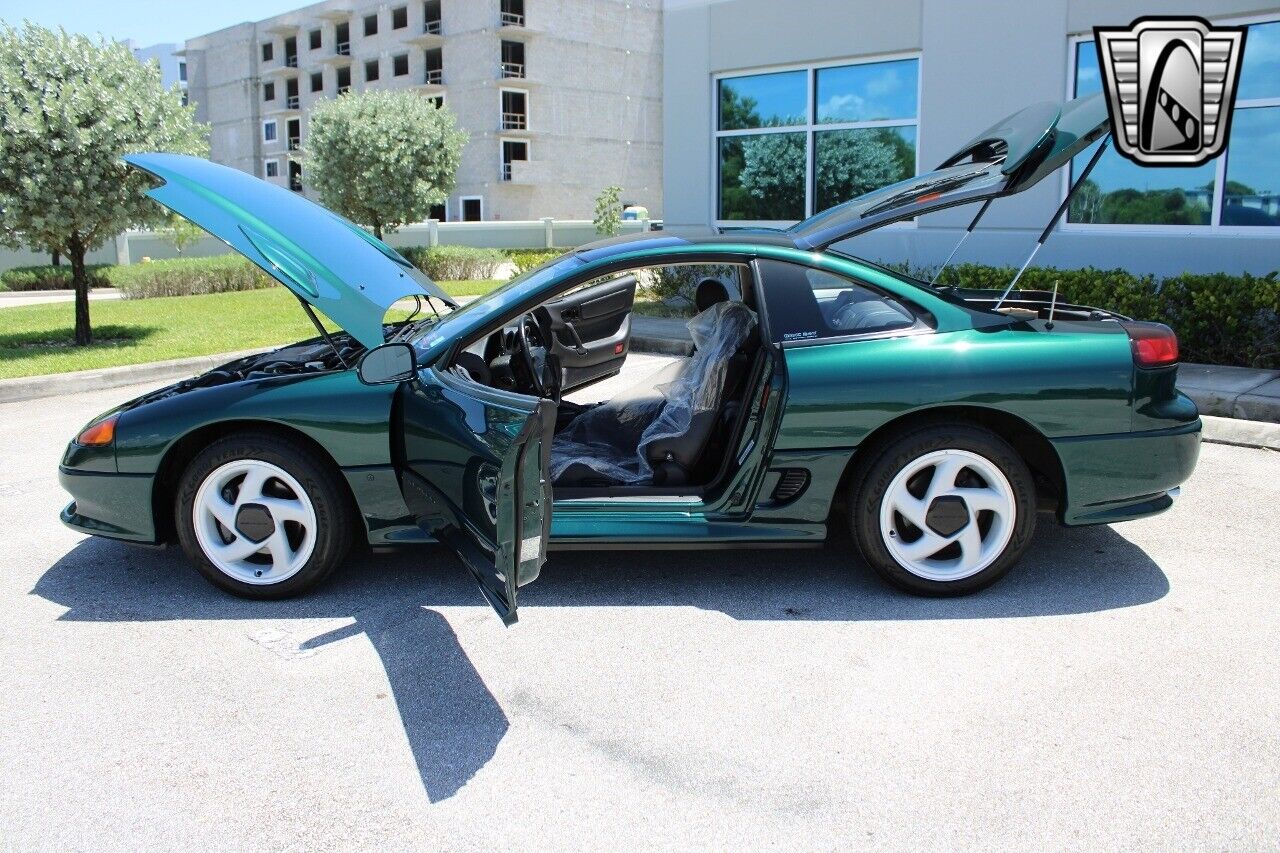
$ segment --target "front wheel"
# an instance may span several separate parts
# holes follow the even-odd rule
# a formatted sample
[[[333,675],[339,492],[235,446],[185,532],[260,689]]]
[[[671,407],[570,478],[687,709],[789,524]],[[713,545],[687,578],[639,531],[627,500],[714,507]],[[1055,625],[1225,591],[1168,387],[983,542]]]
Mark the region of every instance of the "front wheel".
[[[960,595],[983,589],[1003,576],[1029,546],[1035,526],[1035,493],[1033,479],[1025,463],[1007,441],[977,426],[935,424],[916,429],[880,449],[875,459],[863,468],[853,484],[851,528],[864,559],[888,582],[908,591],[925,595]]]
[[[214,585],[239,596],[258,599],[281,598],[303,593],[323,580],[344,557],[351,543],[347,502],[336,472],[307,448],[285,438],[267,433],[240,433],[216,441],[193,459],[181,478],[175,503],[176,526],[181,546],[202,574]]]

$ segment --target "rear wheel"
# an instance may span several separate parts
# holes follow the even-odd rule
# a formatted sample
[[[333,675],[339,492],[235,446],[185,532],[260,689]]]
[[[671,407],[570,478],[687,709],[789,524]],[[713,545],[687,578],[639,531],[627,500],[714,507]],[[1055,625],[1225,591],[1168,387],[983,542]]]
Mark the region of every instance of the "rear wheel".
[[[975,426],[935,424],[918,428],[882,447],[853,483],[851,528],[864,559],[887,581],[910,592],[927,595],[960,595],[983,589],[1002,577],[1029,547],[1035,524],[1035,489],[1029,469],[1013,448],[993,433]]]
[[[352,540],[345,494],[333,468],[297,442],[267,433],[241,433],[215,441],[192,461],[180,479],[175,508],[178,537],[185,552],[204,576],[217,587],[243,597],[259,599],[282,598],[305,592],[324,579],[345,556]]]

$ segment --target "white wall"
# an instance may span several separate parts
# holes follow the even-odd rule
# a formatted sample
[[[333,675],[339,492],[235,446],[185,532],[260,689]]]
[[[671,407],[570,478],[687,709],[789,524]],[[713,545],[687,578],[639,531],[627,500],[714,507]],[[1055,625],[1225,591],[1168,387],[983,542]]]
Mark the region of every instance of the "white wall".
[[[1147,0],[842,0],[787,0],[666,0],[664,27],[664,218],[667,230],[708,227],[714,220],[717,188],[713,142],[713,75],[724,72],[915,51],[921,54],[921,95],[918,143],[921,169],[929,169],[995,120],[1035,101],[1063,101],[1068,88],[1068,38],[1099,25],[1126,25],[1138,15],[1192,13],[1216,19],[1280,12],[1276,0],[1212,0],[1176,7]],[[1280,267],[1280,234],[1203,233],[1181,234],[1127,228],[1121,231],[1058,230],[1035,260],[1037,264],[1070,267],[1091,265],[1167,275],[1187,271],[1265,273]],[[1063,197],[1063,181],[1055,174],[1027,193],[995,203],[956,260],[1020,266]],[[950,252],[975,211],[970,206],[923,216],[916,225],[880,230],[841,247],[870,259],[936,265]]]

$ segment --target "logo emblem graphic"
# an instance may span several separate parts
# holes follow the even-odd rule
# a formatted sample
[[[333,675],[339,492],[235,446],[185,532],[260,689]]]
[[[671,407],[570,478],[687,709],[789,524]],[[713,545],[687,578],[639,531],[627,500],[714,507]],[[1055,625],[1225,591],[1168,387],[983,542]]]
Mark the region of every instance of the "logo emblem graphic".
[[[1126,29],[1097,27],[1094,31],[1117,151],[1132,161],[1144,166],[1195,166],[1219,155],[1228,137],[1246,31],[1245,27],[1214,27],[1201,18],[1143,17]]]

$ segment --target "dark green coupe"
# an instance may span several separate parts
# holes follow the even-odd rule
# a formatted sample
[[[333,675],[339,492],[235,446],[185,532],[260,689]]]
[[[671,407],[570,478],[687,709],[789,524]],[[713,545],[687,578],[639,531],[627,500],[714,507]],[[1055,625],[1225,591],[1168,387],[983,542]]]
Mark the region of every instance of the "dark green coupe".
[[[864,560],[885,579],[911,592],[946,595],[980,590],[1007,572],[1031,542],[1038,511],[1052,511],[1065,526],[1117,522],[1165,510],[1198,459],[1200,423],[1194,404],[1176,390],[1177,342],[1169,328],[1058,301],[1047,292],[942,289],[838,252],[831,244],[878,226],[958,204],[990,202],[1033,186],[1107,133],[1106,111],[1097,98],[1031,107],[997,124],[934,171],[852,200],[786,230],[674,236],[660,232],[590,244],[525,274],[464,307],[368,232],[282,188],[201,159],[165,154],[130,155],[127,163],[156,177],[152,198],[215,234],[345,331],[239,360],[126,403],[95,420],[68,446],[59,475],[74,499],[61,516],[75,530],[142,543],[179,542],[209,581],[232,593],[262,598],[299,594],[325,578],[358,539],[376,546],[437,541],[456,551],[504,622],[516,620],[517,589],[537,577],[549,549],[795,547],[821,544],[835,525],[847,525]],[[638,387],[592,405],[569,404],[560,394],[617,374],[628,356],[634,295],[674,271],[698,280],[693,352]],[[384,322],[392,303],[414,296],[423,312],[400,322]]]

